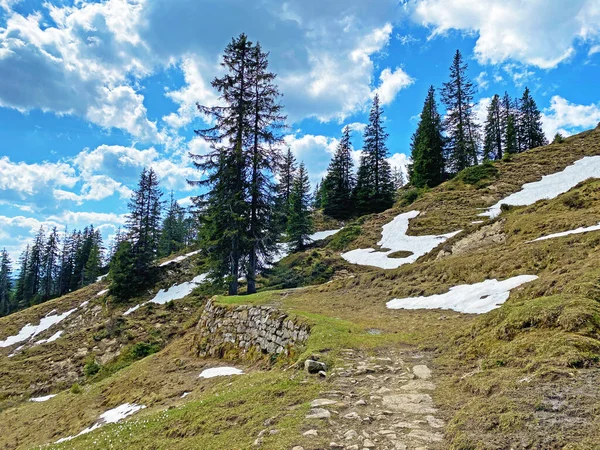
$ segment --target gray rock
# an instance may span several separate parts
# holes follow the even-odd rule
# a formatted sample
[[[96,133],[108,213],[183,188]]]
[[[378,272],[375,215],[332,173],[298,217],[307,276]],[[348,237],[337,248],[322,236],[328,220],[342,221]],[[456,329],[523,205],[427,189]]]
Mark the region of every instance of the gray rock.
[[[326,364],[321,362],[310,359],[307,359],[304,364],[304,367],[307,372],[313,374],[319,373],[320,371],[324,371],[328,370]]]
[[[310,437],[314,437],[318,436],[318,431],[314,429],[312,429],[303,433],[303,436]]]
[[[429,379],[431,376],[431,371],[427,366],[423,365],[417,365],[413,367],[413,372],[415,376],[421,379]]]
[[[313,408],[331,405],[338,403],[337,401],[328,399],[314,399],[309,405]]]
[[[365,441],[363,443],[363,447],[368,449],[376,447],[374,443],[369,439],[365,439]]]
[[[327,410],[322,408],[315,408],[310,411],[310,412],[306,417],[306,419],[327,419],[331,417],[331,413]]]

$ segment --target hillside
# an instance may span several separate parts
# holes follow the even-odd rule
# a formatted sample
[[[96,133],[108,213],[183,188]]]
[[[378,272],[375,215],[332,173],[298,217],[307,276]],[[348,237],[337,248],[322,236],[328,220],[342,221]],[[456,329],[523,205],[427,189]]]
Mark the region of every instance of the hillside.
[[[600,351],[600,174],[600,127],[554,144],[515,155],[512,159],[468,169],[439,187],[427,191],[405,190],[395,207],[381,214],[362,217],[303,252],[285,257],[258,281],[263,290],[251,296],[221,297],[201,284],[199,255],[190,255],[162,266],[159,284],[126,304],[115,303],[106,293],[105,280],[63,297],[0,319],[0,447],[11,449],[43,448],[296,449],[342,448],[417,449],[597,448],[600,442],[598,384]],[[524,185],[569,170],[557,183],[566,188],[558,195],[523,206],[500,205]],[[54,324],[38,334],[13,343],[27,324],[36,325],[49,316]],[[232,366],[244,374],[201,378],[204,370]],[[307,358],[327,364],[326,374],[311,374],[303,369]],[[152,303],[161,289],[172,294],[174,285],[184,298]],[[397,267],[385,269],[360,263],[367,254],[370,260]],[[581,181],[567,168],[586,157],[595,157],[576,167]],[[339,227],[321,219],[323,231]],[[501,282],[527,276],[508,288]],[[481,216],[493,205],[496,217]],[[578,229],[574,234],[551,236]],[[438,309],[450,303],[454,309]]]

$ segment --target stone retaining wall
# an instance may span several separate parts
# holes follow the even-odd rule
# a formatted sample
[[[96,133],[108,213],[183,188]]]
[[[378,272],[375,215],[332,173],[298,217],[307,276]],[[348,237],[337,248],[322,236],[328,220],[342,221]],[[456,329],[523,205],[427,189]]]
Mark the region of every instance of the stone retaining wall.
[[[200,339],[199,350],[200,356],[222,357],[225,352],[232,349],[237,349],[243,353],[253,350],[265,354],[282,354],[289,355],[290,349],[296,346],[302,345],[307,341],[310,331],[310,326],[270,306],[253,306],[249,305],[233,306],[217,305],[211,300],[206,304],[197,328]]]

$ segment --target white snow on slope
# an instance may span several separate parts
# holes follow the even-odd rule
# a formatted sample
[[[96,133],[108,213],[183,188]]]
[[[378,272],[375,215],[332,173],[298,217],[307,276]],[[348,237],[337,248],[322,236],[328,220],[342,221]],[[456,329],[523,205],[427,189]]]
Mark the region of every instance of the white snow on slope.
[[[541,241],[575,234],[580,234],[595,231],[600,231],[600,224],[588,227],[582,227],[575,229],[563,232],[556,233],[541,237],[528,242],[528,243],[533,242]]]
[[[108,293],[109,291],[109,289],[105,289],[101,291],[96,294],[96,296],[100,297]]]
[[[484,213],[479,215],[493,218],[497,217],[501,213],[500,205],[505,204],[515,206],[527,206],[544,199],[552,199],[563,193],[567,192],[581,182],[589,178],[600,178],[600,156],[583,157],[562,171],[549,175],[543,176],[540,181],[524,184],[521,191],[514,193],[503,199],[491,207]]]
[[[77,435],[59,439],[56,443],[60,443],[72,440],[76,437],[89,433],[101,427],[106,424],[112,423],[116,423],[140,410],[145,408],[145,406],[141,405],[125,403],[100,415],[97,421],[91,426],[83,430]]]
[[[57,332],[49,338],[40,340],[34,343],[34,345],[40,345],[46,343],[50,343],[55,341],[60,338],[60,337],[64,332],[64,330],[61,330]]]
[[[208,274],[200,274],[190,281],[177,285],[172,286],[166,290],[161,289],[152,300],[135,306],[126,311],[123,315],[128,315],[140,308],[140,307],[149,303],[164,304],[172,300],[178,300],[190,294],[196,287],[204,282]]]
[[[40,397],[30,398],[29,401],[32,402],[44,402],[49,400],[57,395],[58,394],[51,394],[49,395]]]
[[[200,250],[197,250],[177,257],[171,260],[164,262],[163,263],[159,265],[159,267],[163,267],[173,263],[180,262],[190,257],[199,253],[200,253]]]
[[[271,267],[276,263],[280,261],[290,254],[290,249],[288,244],[284,242],[285,243],[278,243],[276,252],[273,256],[271,260],[271,265],[265,267]],[[324,239],[335,234],[342,229],[337,229],[335,230],[329,230],[317,232],[312,234],[308,236],[307,243],[311,243],[320,240]]]
[[[34,337],[39,334],[62,321],[76,310],[78,308],[74,308],[61,314],[49,315],[41,319],[38,325],[27,324],[21,329],[17,335],[7,337],[4,341],[0,341],[0,347],[7,347]]]
[[[341,230],[342,229],[337,229],[335,230],[330,230],[317,232],[310,235],[309,236],[309,242],[312,242],[324,239],[335,234]]]
[[[102,275],[98,277],[97,276],[96,282],[100,282],[101,281],[105,278],[106,278],[108,274],[103,274],[105,275]]]
[[[510,290],[539,278],[533,275],[521,275],[502,281],[493,279],[470,285],[460,285],[450,288],[448,293],[429,296],[412,297],[392,300],[385,305],[390,309],[448,309],[465,313],[482,314],[497,308],[509,298]]]
[[[389,223],[383,226],[382,237],[378,244],[381,248],[390,249],[386,251],[378,251],[372,248],[364,249],[358,249],[350,251],[341,255],[345,260],[353,264],[366,265],[378,267],[384,269],[394,269],[400,267],[401,265],[413,263],[421,256],[428,253],[440,244],[461,231],[458,231],[442,235],[424,236],[410,236],[406,235],[409,225],[409,221],[419,215],[419,211],[411,211],[397,216]],[[389,258],[388,255],[398,251],[405,251],[412,252],[412,255],[402,258]]]
[[[219,367],[213,368],[203,370],[199,377],[202,378],[211,378],[220,376],[224,376],[239,375],[243,374],[242,370],[232,367]]]

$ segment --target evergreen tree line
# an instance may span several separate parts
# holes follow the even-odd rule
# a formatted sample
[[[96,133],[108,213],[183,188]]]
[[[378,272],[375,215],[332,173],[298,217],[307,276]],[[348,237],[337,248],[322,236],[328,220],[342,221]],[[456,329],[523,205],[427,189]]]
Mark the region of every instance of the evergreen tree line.
[[[487,117],[483,127],[476,122],[473,100],[476,90],[467,73],[468,66],[463,60],[461,53],[457,51],[452,62],[449,81],[443,84],[441,91],[441,99],[446,108],[446,114],[443,118],[438,111],[435,95],[435,89],[432,85],[428,90],[417,129],[411,139],[412,164],[409,169],[410,182],[412,186],[419,188],[436,186],[465,168],[490,160],[500,160],[510,155],[548,144],[542,129],[541,114],[527,86],[520,99],[512,99],[506,92],[502,98],[496,94],[492,99],[487,111]]]
[[[398,168],[392,169],[388,161],[389,153],[386,142],[389,135],[385,130],[383,119],[383,113],[378,95],[375,95],[363,136],[363,143],[358,170],[354,173],[353,166],[351,135],[348,125],[343,129],[342,136],[328,168],[326,176],[317,187],[314,194],[314,208],[323,208],[324,214],[337,219],[342,220],[366,214],[384,211],[393,205],[396,192],[404,183],[403,175]]]
[[[118,231],[110,258],[110,292],[118,299],[126,299],[137,294],[154,282],[156,273],[155,260],[167,256],[193,244],[196,240],[196,226],[193,216],[180,206],[171,193],[170,199],[165,209],[165,203],[162,199],[163,195],[156,173],[152,168],[142,170],[138,184],[128,203],[129,214],[128,214],[124,232]]]
[[[4,249],[0,255],[0,317],[65,294],[94,282],[103,270],[103,255],[104,249],[100,232],[91,225],[82,231],[76,230],[70,234],[65,231],[62,238],[55,226],[47,235],[42,227],[20,257],[18,276],[13,280],[13,272],[8,254]]]

